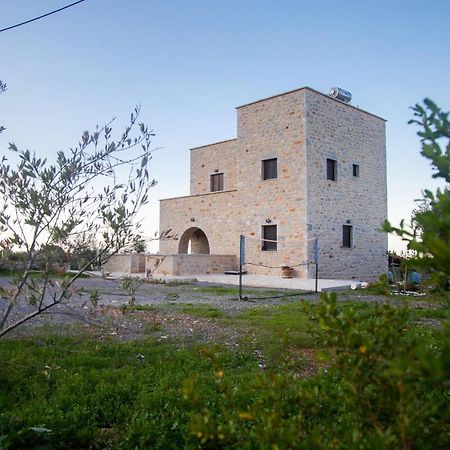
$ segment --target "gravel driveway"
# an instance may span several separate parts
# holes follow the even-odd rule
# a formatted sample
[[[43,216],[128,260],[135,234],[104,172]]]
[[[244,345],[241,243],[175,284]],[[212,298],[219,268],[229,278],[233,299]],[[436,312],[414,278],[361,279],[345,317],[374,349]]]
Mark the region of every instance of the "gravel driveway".
[[[288,301],[298,301],[300,297],[286,292],[287,298],[263,298],[273,297],[276,292],[253,288],[243,293],[259,299],[242,301],[238,299],[237,290],[229,286],[220,286],[216,293],[214,287],[205,283],[175,284],[158,284],[131,280],[131,290],[125,291],[119,280],[96,278],[84,278],[76,281],[74,290],[70,299],[53,307],[22,325],[7,335],[8,337],[31,336],[44,332],[56,332],[60,334],[71,334],[81,331],[90,333],[101,339],[111,336],[126,340],[153,336],[161,340],[172,338],[202,341],[223,341],[234,346],[244,330],[237,331],[229,327],[223,328],[214,317],[203,317],[186,313],[182,310],[191,306],[219,311],[231,316],[249,308],[268,307]],[[15,307],[10,322],[26,315],[36,310],[23,298]],[[98,300],[95,306],[91,303],[90,296],[92,292],[98,293]],[[8,288],[10,281],[6,278],[0,278],[0,287]],[[4,311],[7,304],[5,300],[0,300],[0,311]],[[317,300],[318,296],[307,295],[313,300]],[[50,301],[51,289],[45,300]]]

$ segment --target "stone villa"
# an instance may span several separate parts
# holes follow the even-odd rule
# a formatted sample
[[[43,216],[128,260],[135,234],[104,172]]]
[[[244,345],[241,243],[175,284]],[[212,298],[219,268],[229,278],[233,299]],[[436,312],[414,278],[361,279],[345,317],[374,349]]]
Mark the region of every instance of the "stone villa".
[[[237,138],[191,149],[190,196],[160,200],[160,232],[169,231],[175,238],[161,239],[159,255],[118,255],[108,263],[104,270],[128,272],[151,272],[156,275],[181,275],[222,272],[238,268],[240,234],[246,237],[244,270],[254,274],[281,275],[281,266],[292,266],[296,277],[313,278],[315,267],[310,263],[314,257],[314,240],[318,238],[320,278],[372,280],[387,270],[387,234],[378,231],[387,214],[385,120],[323,93],[305,87],[237,107]]]
[[[160,200],[160,231],[171,230],[179,239],[162,239],[159,252],[166,257],[164,273],[173,274],[216,272],[236,268],[239,251],[239,235],[246,236],[246,269],[249,273],[278,275],[282,265],[295,267],[294,276],[305,278],[313,276],[314,267],[304,264],[313,260],[314,239],[318,237],[320,278],[373,279],[386,270],[387,234],[378,231],[387,213],[385,120],[379,117],[312,89],[305,87],[237,107],[237,138],[191,149],[190,196]]]

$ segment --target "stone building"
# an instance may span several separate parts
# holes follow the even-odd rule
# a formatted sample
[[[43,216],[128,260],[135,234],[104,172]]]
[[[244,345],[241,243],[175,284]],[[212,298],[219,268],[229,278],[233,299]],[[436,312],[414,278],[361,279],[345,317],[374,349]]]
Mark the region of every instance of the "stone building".
[[[160,231],[171,230],[179,239],[165,239],[160,242],[160,254],[165,255],[180,254],[184,259],[188,253],[223,258],[224,268],[216,261],[215,270],[236,268],[239,251],[239,235],[246,236],[246,269],[249,273],[278,275],[282,265],[295,267],[294,276],[305,278],[313,276],[314,266],[305,264],[313,260],[314,239],[318,237],[320,277],[371,280],[386,270],[387,234],[378,231],[387,214],[385,120],[379,117],[307,87],[298,89],[237,107],[237,138],[191,149],[190,196],[160,200]],[[202,257],[195,257],[183,267],[191,266],[191,273],[202,269],[196,264]],[[172,266],[166,268],[167,273],[176,273]]]

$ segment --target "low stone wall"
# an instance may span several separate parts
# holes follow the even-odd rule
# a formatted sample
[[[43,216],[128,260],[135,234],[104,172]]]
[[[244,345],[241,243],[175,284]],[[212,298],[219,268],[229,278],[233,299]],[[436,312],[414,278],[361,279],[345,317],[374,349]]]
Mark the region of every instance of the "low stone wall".
[[[235,255],[188,254],[175,254],[171,255],[149,254],[126,254],[122,255],[114,255],[104,264],[102,268],[105,272],[138,273],[147,273],[153,275],[163,276],[168,275],[180,275],[209,274],[222,273],[227,270],[233,270],[237,269],[237,260]]]
[[[232,270],[237,268],[237,263],[235,255],[186,254],[176,254],[174,255],[158,255],[162,260],[160,265],[151,273],[155,275],[185,275],[222,273],[227,270]]]
[[[146,255],[146,259],[145,270],[147,274],[151,275],[155,274],[156,275],[168,275],[166,274],[172,275],[173,269],[173,264],[172,255],[167,255],[153,254],[151,255]]]
[[[142,273],[145,272],[146,258],[146,254],[118,254],[112,256],[104,265],[103,263],[102,270],[105,272]]]

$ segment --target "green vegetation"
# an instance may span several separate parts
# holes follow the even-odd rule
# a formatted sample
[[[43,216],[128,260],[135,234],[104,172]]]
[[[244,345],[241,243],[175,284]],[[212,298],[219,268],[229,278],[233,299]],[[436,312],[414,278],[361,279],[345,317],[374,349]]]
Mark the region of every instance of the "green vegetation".
[[[114,138],[111,121],[101,127],[97,126],[94,131],[84,130],[77,145],[65,151],[59,150],[52,160],[40,156],[33,151],[20,149],[16,144],[10,142],[8,158],[3,151],[0,163],[0,267],[4,269],[17,269],[22,271],[21,276],[12,278],[8,289],[2,289],[1,296],[6,307],[0,310],[0,338],[26,322],[69,299],[74,291],[74,283],[81,274],[90,269],[101,266],[112,254],[132,248],[146,249],[139,232],[139,209],[148,202],[148,191],[156,182],[150,179],[148,167],[152,151],[150,142],[155,133],[144,124],[138,122],[141,107],[136,107],[131,114],[129,123],[118,137]],[[77,268],[76,272],[59,283],[55,283],[49,278],[50,273],[64,268],[69,265]],[[38,282],[29,275],[35,269],[44,270],[44,275]],[[27,301],[29,308],[18,308],[23,300]],[[5,91],[6,85],[0,81],[0,94]],[[0,125],[0,132],[5,129]]]
[[[433,282],[441,289],[450,290],[450,190],[446,187],[438,190],[434,193],[429,190],[423,192],[422,206],[413,215],[409,228],[404,226],[404,221],[401,222],[399,227],[393,227],[387,220],[384,225],[384,230],[399,235],[408,243],[408,249],[413,251],[417,255],[412,264],[430,272]],[[443,111],[433,102],[429,99],[425,99],[423,106],[418,104],[413,108],[416,119],[411,120],[410,123],[418,124],[421,128],[418,133],[422,143],[422,149],[421,154],[430,161],[434,171],[433,178],[442,178],[446,183],[450,183],[450,126],[449,113]]]
[[[200,287],[196,287],[195,286],[194,291],[204,293],[210,293],[214,295],[225,295],[237,297],[239,292],[238,288],[234,287],[216,286],[202,286]]]
[[[29,271],[28,276],[30,279],[43,280],[48,276],[49,279],[70,279],[71,274],[63,271],[52,271],[48,272],[36,270],[34,271]],[[23,276],[24,271],[14,270],[0,269],[0,277],[9,278],[7,279],[15,278],[19,278]],[[92,278],[89,274],[83,273],[78,276],[78,278]]]
[[[292,301],[278,305],[261,305],[237,312],[228,312],[203,304],[164,304],[159,307],[130,305],[126,313],[154,314],[158,309],[207,318],[240,335],[238,347],[225,344],[182,344],[177,339],[160,342],[156,338],[129,342],[99,341],[81,333],[65,339],[46,333],[32,339],[2,341],[0,348],[0,447],[7,449],[20,448],[314,448],[448,448],[450,441],[450,373],[449,308],[443,303],[422,309],[404,304],[398,307],[380,306],[372,302],[338,301],[332,294],[322,296],[320,304]],[[149,320],[146,331],[149,336],[162,330],[163,324]],[[428,317],[437,322],[427,326]]]
[[[184,313],[196,316],[207,318],[216,318],[223,317],[225,313],[221,309],[213,307],[207,304],[189,304],[184,303],[177,305],[176,310]]]
[[[237,287],[219,286],[202,286],[198,287],[194,287],[194,291],[208,294],[228,296],[238,298],[239,293],[239,289]],[[253,289],[245,288],[244,292],[245,296],[258,297],[275,297],[282,296],[287,294],[291,294],[290,292],[277,290],[257,289]]]
[[[288,449],[292,448],[387,449],[450,449],[450,305],[448,292],[415,300],[390,297],[385,276],[369,288],[369,295],[383,295],[380,305],[373,301],[338,301],[336,294],[323,294],[319,304],[292,300],[276,305],[255,301],[250,309],[223,309],[205,304],[182,303],[179,291],[172,285],[162,305],[136,305],[136,294],[140,284],[130,278],[121,282],[129,301],[117,309],[123,319],[144,317],[143,340],[123,342],[106,339],[99,331],[77,326],[48,325],[31,339],[2,339],[0,345],[0,449],[108,448],[197,449]],[[448,238],[449,190],[440,190],[435,194],[425,191],[427,206],[413,216],[412,231],[386,224],[386,229],[408,239],[409,248],[417,252],[416,262],[431,272],[440,287],[448,290],[449,258]],[[14,205],[33,226],[42,227],[42,219],[54,207],[51,196],[37,188],[49,178],[47,164],[28,152],[19,152],[22,162],[16,172],[3,164],[3,192],[8,199],[33,194],[37,201]],[[416,106],[415,111],[421,122],[424,156],[431,159],[437,175],[449,181],[449,145],[442,151],[440,142],[450,137],[449,117],[427,99],[424,108]],[[0,325],[0,336],[14,329],[4,327],[22,289],[30,289],[29,304],[41,307],[45,292],[42,281],[33,282],[31,261],[16,284],[17,288],[8,298],[9,303]],[[215,343],[199,343],[203,333],[192,333],[184,340],[175,333],[168,339],[168,329],[178,321],[184,329],[195,323],[214,325],[209,332],[221,334]],[[43,245],[33,241],[28,253],[35,255],[34,250],[63,257],[57,245],[81,223],[67,223]],[[237,289],[225,287],[193,287],[192,292],[237,298]],[[121,247],[132,235],[124,231],[103,237],[108,241],[105,249]],[[115,230],[126,209],[115,207],[115,215],[105,206],[105,219]],[[98,134],[84,133],[79,151],[97,142]],[[25,237],[15,232],[2,243],[21,245]],[[280,292],[256,290],[245,292],[255,297],[275,296]],[[58,163],[64,171],[69,161],[60,153]],[[99,293],[93,289],[90,299],[95,307]],[[144,127],[142,140],[147,143],[151,133]],[[103,200],[116,199],[114,192],[107,191]],[[114,152],[114,148],[106,150],[104,163]],[[57,188],[64,190],[66,185],[57,178]],[[145,160],[136,179],[146,179],[142,172]],[[45,285],[53,286],[46,270]],[[62,296],[72,282],[63,283]],[[59,337],[62,327],[70,337]],[[0,223],[7,224],[10,217],[3,217]],[[111,129],[105,126],[104,132],[108,138]],[[40,200],[47,209],[38,208]]]

